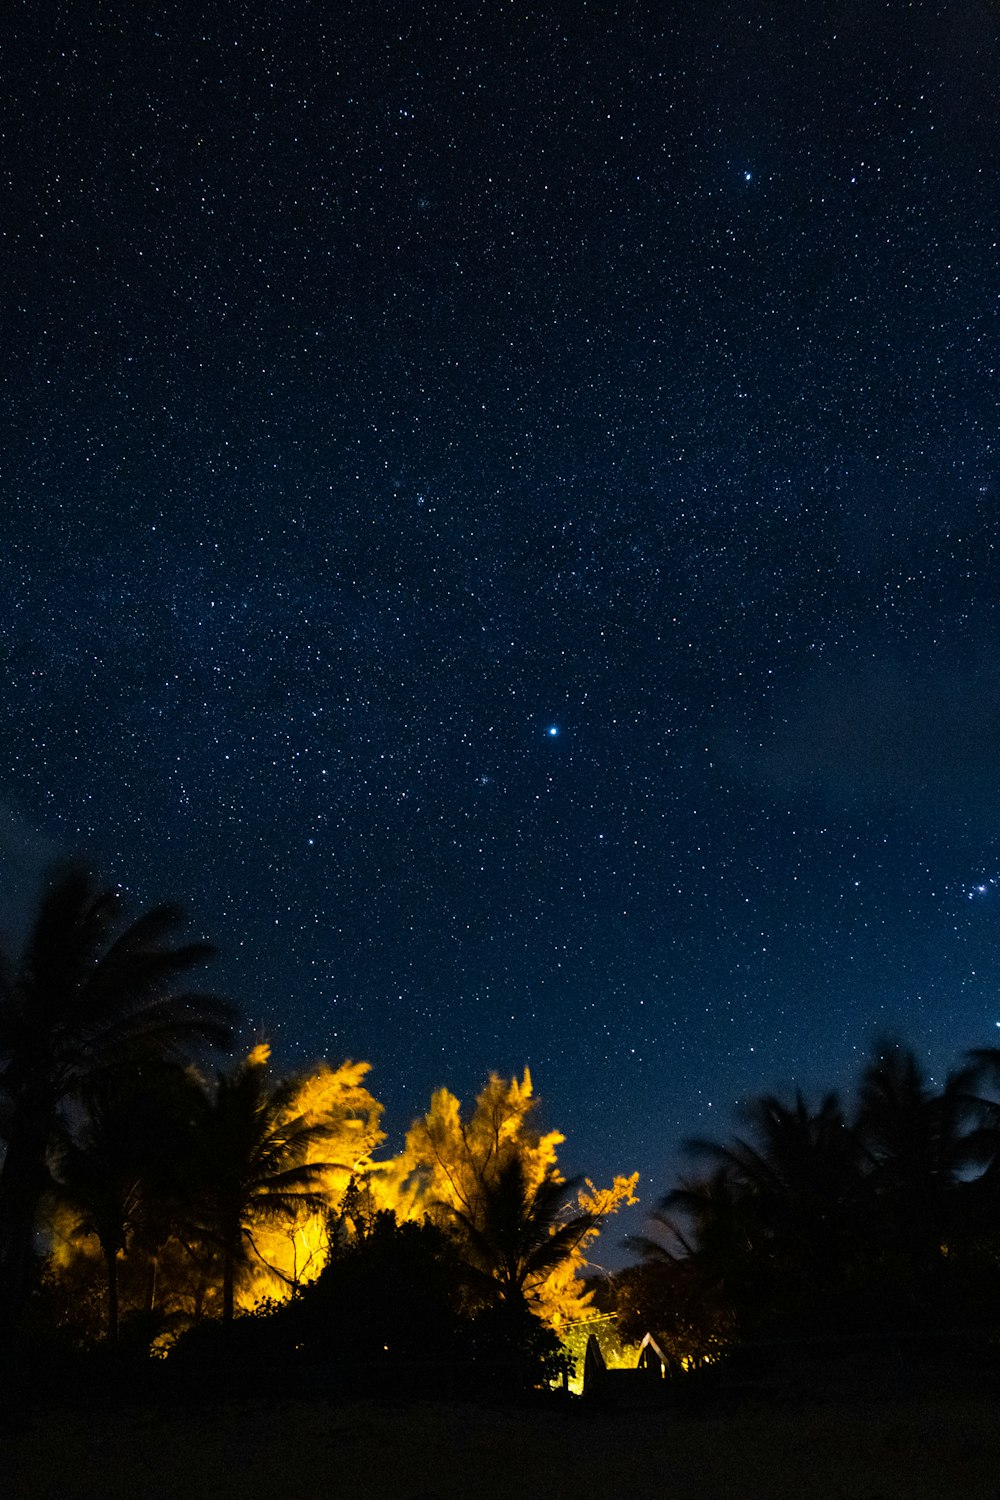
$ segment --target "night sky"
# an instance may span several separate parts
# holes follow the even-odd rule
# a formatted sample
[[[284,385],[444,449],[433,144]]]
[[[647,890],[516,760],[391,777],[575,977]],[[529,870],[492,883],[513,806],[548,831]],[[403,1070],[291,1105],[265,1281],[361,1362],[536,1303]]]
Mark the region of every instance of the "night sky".
[[[394,1137],[444,1083],[469,1101],[488,1071],[531,1068],[568,1170],[640,1172],[647,1206],[669,1186],[682,1137],[731,1129],[737,1099],[774,1087],[848,1085],[876,1032],[901,1032],[937,1074],[967,1047],[1000,1041],[1000,645],[998,343],[1000,303],[1000,15],[988,3],[503,3],[37,4],[8,0],[0,26],[0,431],[0,861],[5,928],[16,933],[46,860],[80,851],[142,904],[177,896],[223,952],[212,982],[237,998],[284,1068],[347,1055],[367,1058]]]

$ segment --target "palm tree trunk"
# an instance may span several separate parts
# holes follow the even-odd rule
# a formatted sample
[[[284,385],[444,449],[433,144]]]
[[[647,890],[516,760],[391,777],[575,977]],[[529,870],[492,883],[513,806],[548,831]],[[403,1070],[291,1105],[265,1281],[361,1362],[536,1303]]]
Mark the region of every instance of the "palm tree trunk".
[[[45,1158],[49,1131],[48,1117],[32,1110],[34,1118],[18,1119],[16,1114],[9,1130],[7,1149],[0,1178],[0,1330],[9,1331],[17,1324],[28,1293],[32,1248],[36,1217],[46,1180]]]
[[[235,1270],[235,1256],[231,1247],[227,1245],[224,1253],[223,1276],[223,1311],[222,1315],[224,1328],[230,1327],[234,1318],[234,1292]]]
[[[108,1292],[107,1341],[110,1347],[117,1348],[119,1325],[119,1289],[117,1252],[113,1246],[103,1246],[107,1271]]]
[[[0,1202],[0,1334],[10,1331],[17,1323],[26,1296],[32,1227],[32,1217],[18,1210],[16,1206],[9,1202]]]
[[[157,1255],[153,1253],[149,1255],[146,1275],[144,1309],[147,1319],[151,1321],[155,1303],[156,1285],[158,1264]]]

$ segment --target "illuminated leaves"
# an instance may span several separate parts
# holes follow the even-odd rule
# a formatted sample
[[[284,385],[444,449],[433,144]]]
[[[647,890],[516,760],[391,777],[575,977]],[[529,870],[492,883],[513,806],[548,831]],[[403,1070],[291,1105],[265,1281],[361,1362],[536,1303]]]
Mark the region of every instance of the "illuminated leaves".
[[[505,1080],[491,1073],[467,1118],[463,1118],[460,1101],[446,1088],[434,1093],[428,1113],[409,1128],[404,1152],[373,1180],[383,1203],[407,1219],[429,1216],[464,1239],[472,1266],[509,1290],[515,1287],[552,1327],[580,1316],[591,1301],[579,1278],[587,1263],[586,1250],[599,1233],[602,1220],[633,1198],[638,1175],[617,1178],[609,1190],[566,1182],[558,1169],[557,1150],[565,1138],[559,1130],[541,1131],[535,1121],[539,1103],[527,1068],[521,1079]]]

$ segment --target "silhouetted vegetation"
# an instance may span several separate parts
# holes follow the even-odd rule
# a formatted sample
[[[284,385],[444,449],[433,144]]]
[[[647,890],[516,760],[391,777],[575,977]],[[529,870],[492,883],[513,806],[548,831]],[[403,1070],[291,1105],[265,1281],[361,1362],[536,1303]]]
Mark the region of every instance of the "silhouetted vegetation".
[[[40,1203],[50,1183],[51,1153],[72,1134],[74,1119],[87,1112],[88,1096],[143,1068],[186,1054],[194,1044],[226,1045],[231,1039],[232,1008],[216,997],[177,990],[177,979],[213,956],[204,943],[170,944],[182,918],[178,908],[166,903],[123,926],[121,891],[100,888],[85,870],[69,866],[50,882],[18,964],[5,965],[0,1020],[0,1045],[4,1160],[0,1183],[0,1330],[16,1324],[29,1286],[33,1237]],[[100,1220],[108,1246],[117,1232],[102,1210]]]
[[[275,1079],[264,1043],[225,1069],[204,1069],[204,1049],[231,1045],[235,1013],[220,997],[179,989],[180,978],[212,957],[207,944],[176,942],[181,912],[163,905],[127,924],[120,895],[74,867],[52,876],[20,958],[7,963],[0,1001],[0,1308],[4,1345],[47,1369],[100,1350],[107,1369],[169,1369],[169,1383],[224,1391],[284,1388],[333,1394],[519,1394],[567,1375],[593,1329],[620,1361],[650,1331],[678,1388],[700,1372],[747,1371],[760,1351],[833,1351],[846,1368],[899,1356],[991,1369],[1000,1337],[1000,1049],[978,1050],[937,1086],[901,1044],[881,1043],[863,1071],[854,1100],[762,1097],[746,1105],[742,1135],[688,1143],[695,1169],[664,1196],[636,1248],[641,1260],[610,1282],[586,1281],[587,1247],[620,1203],[634,1201],[635,1178],[619,1177],[608,1190],[560,1174],[557,1131],[541,1131],[531,1080],[490,1077],[470,1110],[441,1088],[395,1157],[379,1158],[381,1107],[366,1088],[367,1064],[346,1061]]]
[[[898,1043],[883,1042],[863,1070],[853,1109],[831,1094],[811,1109],[801,1095],[786,1103],[770,1095],[751,1102],[744,1110],[747,1132],[726,1143],[691,1140],[688,1151],[708,1169],[685,1178],[659,1202],[648,1236],[634,1242],[643,1260],[620,1279],[618,1312],[626,1334],[650,1327],[680,1362],[697,1367],[735,1350],[780,1351],[793,1360],[806,1349],[848,1362],[919,1359],[992,1365],[1000,1336],[1000,1111],[993,1091],[1000,1076],[1000,1052],[980,1050],[936,1088],[923,1076],[915,1056]]]
[[[378,1161],[380,1107],[364,1085],[367,1063],[319,1064],[300,1076],[274,1078],[264,1043],[226,1069],[203,1070],[204,1049],[231,1046],[235,1011],[219,997],[178,989],[178,978],[213,957],[208,944],[172,942],[183,918],[178,907],[163,905],[127,924],[120,896],[74,866],[52,875],[20,957],[8,962],[0,1002],[0,1308],[4,1351],[41,1368],[97,1349],[122,1361],[164,1356],[176,1379],[207,1374],[221,1388],[249,1388],[266,1371],[347,1394],[375,1388],[519,1393],[557,1376],[566,1362],[553,1326],[587,1307],[584,1249],[616,1204],[631,1197],[632,1178],[603,1191],[563,1179],[555,1162],[559,1133],[538,1131],[531,1080],[489,1079],[468,1117],[448,1090],[439,1090],[398,1156]]]

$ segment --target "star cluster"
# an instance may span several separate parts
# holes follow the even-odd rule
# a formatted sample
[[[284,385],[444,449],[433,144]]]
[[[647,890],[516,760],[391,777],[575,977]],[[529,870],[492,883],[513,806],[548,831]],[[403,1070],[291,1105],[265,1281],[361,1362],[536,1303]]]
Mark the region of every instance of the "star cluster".
[[[726,1125],[736,1098],[795,1079],[808,1088],[845,1081],[876,1030],[900,1031],[937,1065],[987,1038],[997,1010],[995,871],[1000,778],[997,526],[997,17],[985,4],[788,7],[426,3],[61,7],[46,29],[24,4],[4,18],[10,79],[3,101],[4,440],[0,634],[4,678],[2,836],[7,926],[16,929],[41,864],[80,849],[144,901],[177,894],[224,951],[217,974],[290,1066],[321,1054],[366,1056],[398,1127],[444,1082],[468,1097],[487,1070],[531,1066],[574,1164],[596,1175],[640,1167],[646,1201],[663,1189],[680,1136]]]

